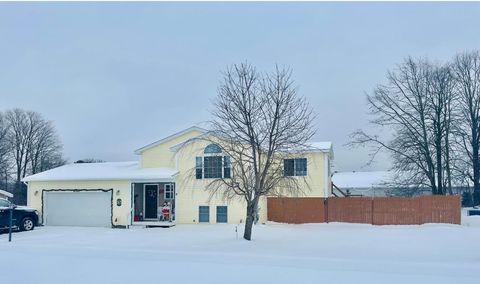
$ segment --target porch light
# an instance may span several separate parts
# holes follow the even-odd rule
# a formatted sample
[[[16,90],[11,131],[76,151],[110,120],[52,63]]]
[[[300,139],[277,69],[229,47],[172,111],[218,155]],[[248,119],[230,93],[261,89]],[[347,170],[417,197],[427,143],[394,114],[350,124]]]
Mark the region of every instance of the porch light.
[[[39,192],[37,189],[34,193],[35,197],[36,196],[40,193]]]
[[[120,194],[120,190],[117,190],[116,193],[117,196],[121,195]]]

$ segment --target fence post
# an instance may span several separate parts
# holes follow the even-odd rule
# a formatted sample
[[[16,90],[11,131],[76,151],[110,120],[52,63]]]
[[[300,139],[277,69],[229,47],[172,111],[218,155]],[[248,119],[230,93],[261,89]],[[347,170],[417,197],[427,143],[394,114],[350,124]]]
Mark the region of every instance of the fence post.
[[[324,210],[325,222],[328,223],[329,223],[328,210],[328,197],[324,199]]]

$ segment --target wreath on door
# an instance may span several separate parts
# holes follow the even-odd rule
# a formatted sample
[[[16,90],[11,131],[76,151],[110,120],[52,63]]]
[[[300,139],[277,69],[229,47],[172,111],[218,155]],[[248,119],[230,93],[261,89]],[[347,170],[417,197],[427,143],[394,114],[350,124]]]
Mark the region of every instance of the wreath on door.
[[[152,198],[156,197],[156,192],[154,191],[149,191],[149,197],[153,197]]]

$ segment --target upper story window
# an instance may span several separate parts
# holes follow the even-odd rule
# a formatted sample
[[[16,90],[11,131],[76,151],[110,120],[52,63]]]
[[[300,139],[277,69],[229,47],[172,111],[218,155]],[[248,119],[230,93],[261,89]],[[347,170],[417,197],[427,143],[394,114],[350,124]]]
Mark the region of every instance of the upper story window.
[[[209,144],[204,150],[204,157],[196,157],[196,172],[195,170],[196,179],[221,178],[231,178],[231,170],[230,157],[223,155],[221,147],[215,144]]]
[[[221,154],[222,152],[222,151],[221,147],[216,144],[209,144],[204,150],[204,154]]]
[[[284,159],[284,176],[306,176],[307,174],[307,159],[305,158],[296,158],[294,159]]]

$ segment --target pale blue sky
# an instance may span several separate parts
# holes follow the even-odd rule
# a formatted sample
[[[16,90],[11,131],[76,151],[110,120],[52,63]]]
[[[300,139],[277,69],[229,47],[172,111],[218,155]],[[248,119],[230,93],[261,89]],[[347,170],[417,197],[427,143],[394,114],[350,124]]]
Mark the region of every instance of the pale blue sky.
[[[301,95],[306,96],[318,115],[316,140],[333,140],[336,154],[336,170],[358,170],[367,160],[366,151],[345,149],[342,145],[347,142],[349,133],[358,128],[368,128],[365,94],[384,81],[386,72],[407,56],[426,56],[439,61],[447,60],[460,51],[480,48],[480,3],[104,3],[0,3],[0,111],[16,107],[39,111],[54,122],[63,141],[66,155],[71,161],[87,157],[116,161],[136,159],[133,150],[179,130],[209,119],[209,111],[222,71],[227,65],[247,60],[262,70],[270,70],[277,64],[291,66]],[[388,162],[383,159],[369,169],[382,169],[388,167]]]

